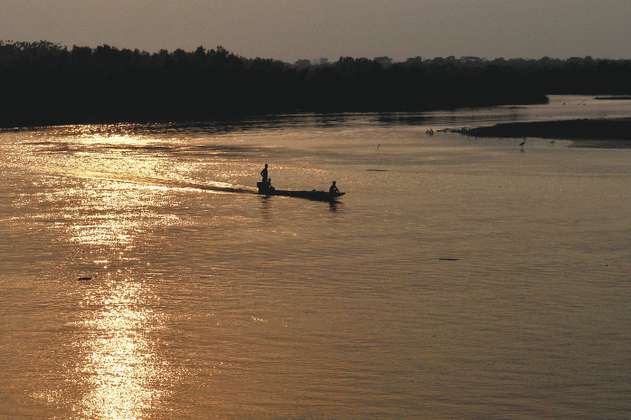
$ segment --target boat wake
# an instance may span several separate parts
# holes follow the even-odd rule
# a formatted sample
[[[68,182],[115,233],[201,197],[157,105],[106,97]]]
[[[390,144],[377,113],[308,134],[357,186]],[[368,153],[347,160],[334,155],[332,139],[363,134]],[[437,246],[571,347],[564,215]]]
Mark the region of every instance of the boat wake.
[[[179,190],[214,193],[247,194],[263,195],[267,197],[272,196],[281,196],[305,199],[315,201],[321,201],[334,202],[346,193],[340,193],[332,195],[327,191],[318,191],[314,190],[308,191],[280,190],[275,190],[266,193],[252,187],[213,181],[207,183],[191,182],[184,180],[178,180],[155,177],[135,177],[127,175],[119,175],[94,171],[78,171],[74,172],[62,171],[51,171],[57,175],[92,180],[99,180],[141,186],[151,189],[160,189]]]
[[[66,172],[61,175],[94,180],[100,180],[139,185],[145,186],[150,188],[171,189],[195,191],[203,191],[213,193],[228,193],[257,194],[257,189],[250,187],[237,185],[221,182],[216,182],[212,181],[208,183],[189,182],[184,180],[177,180],[153,177],[138,177],[120,176],[95,172],[78,174],[78,173],[69,174]]]

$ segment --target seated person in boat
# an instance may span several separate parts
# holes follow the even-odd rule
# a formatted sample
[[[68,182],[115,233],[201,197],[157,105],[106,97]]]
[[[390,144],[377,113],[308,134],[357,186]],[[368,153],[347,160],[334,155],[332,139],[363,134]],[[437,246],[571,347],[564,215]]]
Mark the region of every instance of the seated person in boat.
[[[329,194],[331,195],[335,195],[339,194],[339,190],[336,185],[336,181],[332,181],[332,183],[329,189]]]

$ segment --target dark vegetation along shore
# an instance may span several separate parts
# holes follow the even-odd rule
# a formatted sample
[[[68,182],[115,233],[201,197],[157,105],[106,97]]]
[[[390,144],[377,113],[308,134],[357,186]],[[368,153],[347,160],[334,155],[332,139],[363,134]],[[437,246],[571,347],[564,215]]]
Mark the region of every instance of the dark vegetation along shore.
[[[223,117],[285,112],[408,111],[515,104],[544,103],[546,93],[585,93],[607,95],[631,93],[631,61],[581,59],[559,60],[545,58],[540,60],[486,60],[473,57],[424,59],[417,57],[397,63],[384,56],[374,59],[343,57],[333,62],[300,60],[292,64],[272,59],[244,58],[219,47],[208,50],[201,47],[191,52],[180,50],[151,53],[137,50],[119,49],[105,45],[94,48],[75,46],[71,48],[43,41],[39,42],[0,42],[0,78],[2,85],[2,100],[0,104],[0,126],[6,127],[63,123],[135,121],[199,121]]]
[[[583,119],[559,121],[504,123],[492,126],[467,129],[462,129],[460,133],[473,137],[479,137],[526,138],[530,137],[550,139],[562,139],[575,141],[578,146],[617,147],[631,147],[631,118],[617,118],[615,119]]]

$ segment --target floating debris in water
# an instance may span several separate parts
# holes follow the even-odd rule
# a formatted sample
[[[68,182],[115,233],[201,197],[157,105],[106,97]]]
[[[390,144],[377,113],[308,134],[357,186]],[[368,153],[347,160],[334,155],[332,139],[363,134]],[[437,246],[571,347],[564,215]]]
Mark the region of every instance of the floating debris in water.
[[[440,261],[458,261],[461,259],[457,258],[441,257],[437,259]]]
[[[82,276],[84,277],[79,277],[78,280],[81,281],[87,281],[92,280],[92,277],[86,276]]]

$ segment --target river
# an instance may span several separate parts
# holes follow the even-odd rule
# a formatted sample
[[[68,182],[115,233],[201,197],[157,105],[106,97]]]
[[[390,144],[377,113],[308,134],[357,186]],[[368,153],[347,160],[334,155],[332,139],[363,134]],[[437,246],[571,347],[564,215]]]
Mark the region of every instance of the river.
[[[491,124],[498,122],[631,115],[631,101],[597,101],[587,97],[553,97],[549,105],[392,114],[279,115],[208,124],[129,124],[69,126],[0,131],[0,417],[121,418],[331,417],[518,418],[628,418],[631,408],[631,149],[578,148],[570,142],[529,139],[522,152],[519,139],[472,139],[449,133],[427,134],[426,130]],[[337,204],[255,195],[252,188],[267,161],[274,186],[285,189],[326,189],[333,179],[347,195]]]

